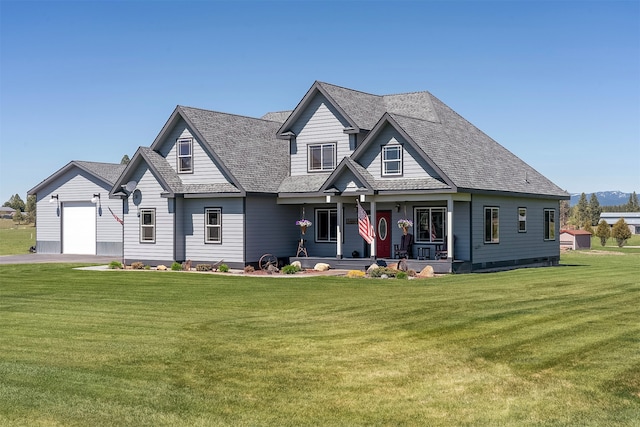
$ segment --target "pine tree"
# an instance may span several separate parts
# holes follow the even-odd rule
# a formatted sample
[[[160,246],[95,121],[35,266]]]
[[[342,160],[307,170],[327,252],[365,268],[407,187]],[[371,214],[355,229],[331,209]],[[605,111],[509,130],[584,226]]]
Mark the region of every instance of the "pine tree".
[[[627,212],[640,212],[640,206],[639,204],[637,195],[635,191],[630,195],[629,200],[625,207]]]
[[[569,221],[571,210],[570,205],[568,200],[560,200],[559,206],[559,210],[560,228],[564,230],[569,222]]]
[[[120,164],[123,165],[127,165],[130,161],[130,159],[128,155],[126,153],[122,158]]]
[[[25,211],[27,214],[26,218],[28,223],[33,223],[35,226],[36,218],[36,210],[37,204],[35,195],[28,195],[26,204]]]
[[[595,193],[592,193],[590,197],[589,204],[589,209],[591,225],[593,226],[597,225],[600,219],[600,215],[602,210],[600,206],[598,199]]]
[[[619,219],[614,225],[612,229],[612,235],[616,240],[619,247],[623,247],[626,242],[631,236],[631,232],[627,224],[623,218]]]
[[[596,230],[595,235],[600,238],[601,245],[605,247],[607,239],[611,236],[611,229],[608,223],[604,220],[602,220],[598,225],[597,229]]]
[[[578,203],[574,206],[572,214],[571,222],[575,225],[579,227],[583,225],[585,221],[591,219],[589,212],[589,205],[587,201],[586,194],[583,192],[580,197]]]
[[[586,219],[582,227],[583,230],[588,232],[592,234],[594,233],[593,230],[590,219]]]
[[[16,194],[12,196],[11,196],[9,200],[2,205],[5,207],[10,207],[17,211],[23,212],[25,209],[25,204],[24,202],[19,195],[20,194]]]

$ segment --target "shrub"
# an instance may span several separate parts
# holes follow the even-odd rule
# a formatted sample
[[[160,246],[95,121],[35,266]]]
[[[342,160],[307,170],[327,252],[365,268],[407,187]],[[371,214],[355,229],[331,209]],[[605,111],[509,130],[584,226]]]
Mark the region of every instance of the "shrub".
[[[112,261],[108,266],[109,269],[122,269],[123,267],[122,263],[118,261]]]
[[[219,267],[219,271],[222,272],[228,272],[230,270],[229,266],[225,264],[221,264]]]
[[[181,271],[182,269],[182,264],[174,261],[171,266],[171,270],[174,271]]]
[[[613,227],[611,231],[612,237],[615,238],[619,247],[623,247],[626,242],[632,235],[628,225],[622,217],[621,219],[616,222]]]
[[[300,271],[300,269],[298,266],[294,265],[287,265],[282,268],[282,272],[285,274],[294,274]]]
[[[212,271],[212,265],[210,264],[197,264],[196,267],[196,271],[204,271],[204,272],[208,271]]]
[[[144,270],[150,270],[151,268],[151,266],[149,265],[145,265],[144,268]]]
[[[247,273],[253,273],[255,270],[254,266],[248,265],[244,267],[244,272]]]
[[[406,279],[408,278],[408,274],[407,273],[403,271],[398,271],[400,272],[396,273],[396,279]]]
[[[364,272],[360,270],[351,270],[347,273],[346,277],[351,278],[363,278],[366,276],[365,272]]]
[[[408,276],[412,277],[416,277],[416,273],[417,274],[415,270],[411,269],[407,270],[407,272]]]
[[[605,220],[601,220],[597,227],[595,234],[596,236],[600,238],[601,245],[605,247],[607,239],[611,237],[611,229],[607,222]]]
[[[140,270],[144,268],[144,264],[141,262],[134,262],[131,264],[131,268],[134,269],[140,269]]]

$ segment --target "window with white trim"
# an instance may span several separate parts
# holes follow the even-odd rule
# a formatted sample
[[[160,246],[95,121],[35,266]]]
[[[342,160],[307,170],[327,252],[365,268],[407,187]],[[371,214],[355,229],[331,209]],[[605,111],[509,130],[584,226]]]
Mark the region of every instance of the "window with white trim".
[[[444,242],[446,226],[445,222],[446,214],[446,208],[440,207],[419,207],[414,209],[414,220],[416,236],[414,236],[415,241],[424,243],[439,242]]]
[[[337,242],[337,209],[315,209],[315,229],[316,233],[315,237],[317,242]]]
[[[177,140],[177,168],[179,173],[193,173],[193,143],[191,138],[182,138]]]
[[[527,217],[527,209],[525,208],[520,207],[519,209],[518,207],[518,232],[521,233],[525,233],[527,229],[526,225]]]
[[[221,243],[221,208],[205,208],[205,243]]]
[[[484,207],[484,243],[499,243],[499,207]]]
[[[324,144],[308,145],[308,171],[332,171],[336,165],[336,143],[328,143]]]
[[[556,236],[555,213],[555,209],[544,209],[544,240],[552,241],[556,239],[555,234]]]
[[[140,209],[139,223],[140,225],[140,243],[155,243],[155,232],[156,224],[155,209]]]
[[[382,147],[382,176],[399,176],[403,174],[402,167],[402,145],[389,145]]]

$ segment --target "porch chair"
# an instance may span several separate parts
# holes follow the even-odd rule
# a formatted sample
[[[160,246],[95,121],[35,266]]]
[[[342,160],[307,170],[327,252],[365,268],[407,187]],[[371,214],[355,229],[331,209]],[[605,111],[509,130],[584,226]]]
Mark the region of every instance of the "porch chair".
[[[413,239],[413,235],[409,233],[401,235],[401,240],[400,244],[394,244],[394,258],[410,258],[412,253]]]
[[[446,237],[445,238],[441,250],[436,251],[435,254],[435,259],[446,259],[448,256],[448,249],[447,245],[448,241]],[[456,237],[454,234],[454,244],[455,246]]]

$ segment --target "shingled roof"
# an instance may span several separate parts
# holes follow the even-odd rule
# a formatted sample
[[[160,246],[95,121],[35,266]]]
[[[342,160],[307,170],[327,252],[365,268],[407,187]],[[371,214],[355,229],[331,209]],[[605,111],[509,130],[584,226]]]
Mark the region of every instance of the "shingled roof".
[[[42,181],[27,192],[28,195],[36,194],[46,185],[50,182],[58,178],[73,168],[76,167],[94,176],[109,185],[113,185],[125,169],[126,165],[120,164],[74,160],[69,163]]]

